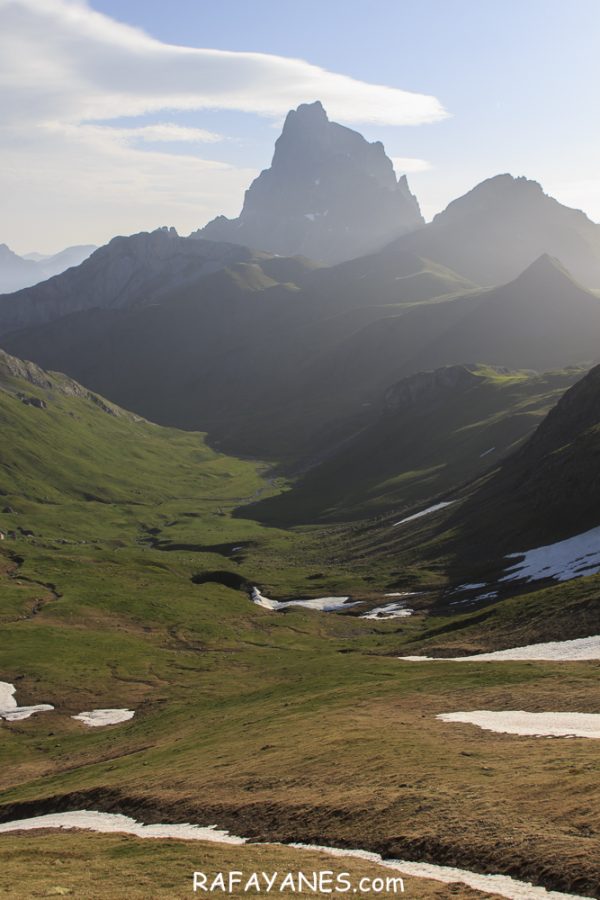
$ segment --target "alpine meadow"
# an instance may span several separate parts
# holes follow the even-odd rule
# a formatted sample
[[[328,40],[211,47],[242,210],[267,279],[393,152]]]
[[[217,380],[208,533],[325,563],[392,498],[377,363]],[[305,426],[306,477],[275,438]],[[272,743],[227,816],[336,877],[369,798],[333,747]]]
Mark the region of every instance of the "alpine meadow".
[[[418,900],[578,900],[600,896],[600,122],[590,102],[599,74],[600,8],[595,0],[330,0],[224,0],[220,7],[192,0],[0,0],[0,332],[0,896],[14,899],[67,896],[82,900],[172,900],[194,896],[404,896]]]

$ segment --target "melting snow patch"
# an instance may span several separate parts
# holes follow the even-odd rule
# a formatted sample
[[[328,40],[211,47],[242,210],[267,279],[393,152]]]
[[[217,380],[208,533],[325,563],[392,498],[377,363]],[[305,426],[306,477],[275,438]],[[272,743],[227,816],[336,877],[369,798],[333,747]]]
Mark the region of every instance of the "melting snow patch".
[[[441,714],[435,717],[445,722],[455,722],[472,724],[486,730],[502,733],[541,737],[549,736],[556,737],[582,737],[600,740],[600,714],[591,714],[567,712],[558,713],[554,712],[535,713],[523,711],[494,711],[478,710],[476,711]]]
[[[101,833],[126,833],[142,838],[175,838],[187,840],[196,840],[234,844],[244,844],[246,839],[233,836],[226,831],[217,830],[215,826],[203,827],[186,823],[173,825],[169,824],[144,825],[125,815],[105,813],[93,811],[79,811],[51,814],[0,824],[0,833],[23,830],[50,829],[68,829],[72,828],[83,829]]]
[[[266,609],[274,611],[280,611],[289,607],[296,606],[326,612],[335,611],[341,608],[347,608],[357,605],[359,601],[348,603],[349,597],[330,597],[284,601],[278,601],[265,597],[258,588],[254,587],[251,594],[253,603]]]
[[[383,859],[379,854],[367,851],[297,843],[287,845],[300,850],[314,851],[338,858],[359,858],[412,877],[429,879],[448,884],[459,882],[479,891],[513,900],[586,900],[582,897],[551,891],[502,875],[486,875],[451,867],[393,859]],[[52,814],[0,824],[0,833],[40,829],[82,829],[103,833],[125,833],[144,838],[168,838],[205,841],[240,845],[246,843],[246,839],[231,835],[214,827],[202,827],[186,823],[177,825],[144,825],[124,815],[85,811]],[[263,843],[256,846],[273,846]]]
[[[562,661],[575,661],[596,660],[600,659],[600,635],[570,640],[541,643],[503,650],[461,657],[445,658],[445,661],[459,662],[466,661],[501,661],[505,660]],[[399,659],[413,661],[439,661],[438,657],[416,656],[406,656]]]
[[[74,719],[82,722],[89,727],[97,727],[122,723],[133,718],[134,711],[127,709],[108,708],[106,709],[97,709],[80,713],[80,714],[71,717]]]
[[[506,575],[501,580],[502,582],[518,580],[533,581],[548,578],[564,581],[600,572],[600,526],[560,542],[527,551],[509,554],[506,559],[514,559],[523,557],[520,562],[513,564]]]
[[[392,527],[400,526],[423,517],[434,513],[455,503],[457,501],[448,501],[444,502],[441,502],[417,513],[407,517],[397,522],[393,523]]]
[[[403,603],[399,602],[390,603],[373,609],[369,612],[360,616],[361,619],[381,619],[398,618],[410,616],[413,614],[414,610],[406,608]]]
[[[41,704],[30,706],[25,706],[19,707],[14,696],[16,689],[12,684],[5,682],[0,682],[0,718],[9,721],[23,720],[38,712],[53,710],[54,706],[47,704]]]
[[[502,875],[486,875],[446,866],[393,859],[383,859],[379,854],[361,850],[349,850],[316,845],[294,844],[288,846],[322,852],[333,857],[342,857],[359,858],[412,877],[429,879],[448,884],[452,884],[458,882],[485,893],[503,897],[509,900],[583,900],[583,898],[573,895],[552,891]]]

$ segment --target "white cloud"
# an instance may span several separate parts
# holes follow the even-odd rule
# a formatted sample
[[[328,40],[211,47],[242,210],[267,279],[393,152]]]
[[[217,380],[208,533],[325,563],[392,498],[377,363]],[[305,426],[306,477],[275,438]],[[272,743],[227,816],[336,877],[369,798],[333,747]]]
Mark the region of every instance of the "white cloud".
[[[0,97],[2,118],[21,121],[24,116],[74,120],[112,118],[165,109],[233,109],[275,117],[304,101],[321,99],[333,118],[343,121],[403,125],[419,124],[444,118],[446,113],[436,97],[356,80],[300,60],[266,54],[191,48],[165,44],[136,29],[94,11],[78,0],[0,0],[0,83],[5,87]]]
[[[424,159],[407,157],[391,157],[394,168],[398,174],[417,173],[430,170],[432,167],[431,163]]]
[[[197,157],[195,145],[215,145],[222,137],[207,130],[170,123],[119,126],[118,118],[161,113],[166,121],[170,110],[224,109],[252,112],[278,121],[287,110],[305,101],[321,99],[332,119],[350,123],[365,122],[411,126],[443,119],[447,113],[435,97],[362,82],[300,60],[259,53],[242,53],[168,45],[91,9],[84,0],[0,0],[0,193],[5,221],[11,230],[0,235],[20,250],[56,250],[66,243],[105,240],[116,231],[126,233],[163,224],[174,224],[183,232],[199,226],[217,213],[238,214],[243,192],[256,172]],[[147,147],[151,143],[184,143],[189,150],[175,154]]]

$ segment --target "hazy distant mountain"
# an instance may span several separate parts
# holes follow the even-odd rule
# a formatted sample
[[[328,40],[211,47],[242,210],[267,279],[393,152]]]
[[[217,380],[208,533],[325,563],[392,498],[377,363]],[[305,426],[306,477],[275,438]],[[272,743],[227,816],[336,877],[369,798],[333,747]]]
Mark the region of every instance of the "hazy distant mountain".
[[[175,291],[183,285],[228,265],[249,260],[252,256],[252,252],[243,247],[179,237],[174,229],[159,229],[151,233],[146,232],[128,237],[117,237],[96,251],[80,265],[42,283],[0,298],[0,334],[48,322],[81,310],[97,308],[117,308],[153,302],[164,292]]]
[[[6,244],[1,244],[0,249],[0,294],[17,291],[36,284],[62,272],[73,266],[77,266],[87,258],[97,248],[93,245],[80,245],[71,247],[52,255],[45,255],[37,253],[30,253],[23,256],[19,256],[9,249]]]
[[[172,237],[173,255],[159,266],[156,246],[168,254],[169,237],[158,234],[115,240],[77,269],[36,288],[0,300],[0,325],[12,314],[14,325],[22,299],[29,294],[29,316],[38,315],[40,324],[2,337],[6,349],[54,370],[66,371],[87,385],[155,421],[210,431],[211,438],[247,454],[298,458],[336,439],[339,423],[355,416],[373,416],[372,404],[395,378],[403,362],[452,323],[457,314],[451,301],[432,303],[439,294],[444,298],[460,293],[457,310],[470,301],[461,294],[469,284],[441,266],[431,266],[406,253],[382,270],[370,272],[371,262],[367,257],[361,291],[342,265],[337,280],[333,270],[316,269],[306,260],[267,257],[238,246]],[[424,316],[403,326],[404,312],[423,308]],[[394,321],[389,352],[381,353],[380,335],[387,336]],[[181,283],[181,253],[189,266],[189,281]],[[210,259],[213,271],[197,266],[202,254]],[[380,305],[373,298],[380,289],[386,300]],[[359,352],[348,352],[348,344],[359,345]]]
[[[16,254],[5,244],[0,244],[0,293],[14,291],[20,289],[23,285],[27,285],[35,283],[38,271],[36,262],[30,260],[26,260]]]
[[[511,280],[543,253],[559,259],[577,279],[589,287],[600,288],[600,225],[594,223],[581,211],[568,208],[546,194],[537,182],[504,174],[486,180],[462,197],[454,201],[426,227],[400,240],[397,247],[408,249],[421,256],[441,263],[482,285],[500,284]]]
[[[10,352],[68,374],[125,407],[161,423],[205,430],[226,450],[306,464],[373,422],[381,413],[383,392],[401,377],[447,364],[478,361],[516,368],[562,368],[598,358],[600,299],[574,283],[560,266],[544,257],[513,283],[498,289],[457,291],[462,283],[454,273],[404,254],[382,272],[367,256],[362,279],[352,263],[315,271],[306,261],[277,259],[235,247],[159,234],[119,240],[98,252],[82,266],[31,292],[59,283],[62,302],[82,311],[2,337],[2,345]],[[205,254],[216,271],[206,274],[189,247]],[[183,258],[189,262],[189,282],[177,285]],[[122,292],[109,288],[112,275],[122,273]],[[0,322],[5,303],[18,306],[15,295],[0,302]],[[155,243],[168,257],[159,265]],[[95,277],[76,280],[86,267]],[[379,305],[374,299],[379,290],[386,299]],[[38,295],[36,310],[46,308]],[[54,312],[61,312],[58,292]],[[97,285],[95,300],[89,285]]]
[[[594,362],[600,357],[600,297],[576,283],[558,261],[544,255],[508,284],[481,293],[476,305],[424,350],[421,361],[425,367],[456,363],[473,358],[473,354],[489,363],[517,368],[525,367],[543,370],[583,362]]]
[[[359,133],[330,121],[320,102],[301,105],[287,116],[281,136],[277,140],[271,167],[263,171],[246,192],[243,208],[239,218],[231,220],[221,215],[195,234],[213,240],[234,242],[285,256],[301,255],[327,262],[337,262],[367,253],[424,224],[417,201],[410,192],[405,175],[397,180],[392,163],[380,142],[369,143]]]

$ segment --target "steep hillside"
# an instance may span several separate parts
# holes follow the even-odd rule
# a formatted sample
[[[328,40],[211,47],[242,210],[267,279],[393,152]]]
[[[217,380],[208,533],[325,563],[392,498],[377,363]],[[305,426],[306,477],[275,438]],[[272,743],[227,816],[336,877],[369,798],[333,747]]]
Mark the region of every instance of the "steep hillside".
[[[0,530],[21,532],[29,529],[31,521],[50,523],[56,529],[53,538],[74,537],[84,521],[89,529],[93,520],[98,534],[104,522],[135,521],[143,506],[162,503],[173,497],[188,495],[193,485],[202,482],[208,499],[215,483],[217,496],[227,495],[229,480],[250,495],[261,483],[253,467],[221,456],[206,448],[202,435],[170,431],[147,422],[98,396],[63,374],[48,372],[0,351],[0,420],[3,438],[0,459],[0,494],[4,508],[0,518]]]
[[[425,228],[400,240],[397,246],[445,265],[480,284],[495,285],[509,281],[543,254],[557,257],[579,281],[591,288],[600,288],[600,225],[593,222],[581,211],[568,208],[546,194],[537,182],[504,174],[486,180],[462,197],[454,201]]]
[[[582,373],[576,370],[539,375],[473,366],[452,366],[407,377],[386,391],[382,416],[357,434],[350,435],[344,444],[300,479],[289,492],[246,508],[242,514],[267,521],[281,522],[342,521],[396,511],[399,519],[402,510],[446,493],[473,479],[512,451],[536,426],[561,395]]]
[[[527,549],[563,539],[600,525],[600,366],[598,366],[570,389],[551,411],[527,443],[516,453],[510,456],[497,471],[472,494],[458,514],[463,533],[476,536],[478,545],[485,546],[487,557],[508,550]]]
[[[303,104],[288,114],[281,136],[277,140],[271,167],[263,171],[246,192],[243,208],[238,219],[229,220],[221,215],[195,234],[211,240],[242,243],[257,249],[287,256],[301,254],[321,261],[336,262],[351,258],[378,248],[398,236],[424,224],[416,198],[411,194],[405,175],[397,181],[392,164],[380,142],[370,144],[357,132],[330,121],[319,101],[311,104]]]

